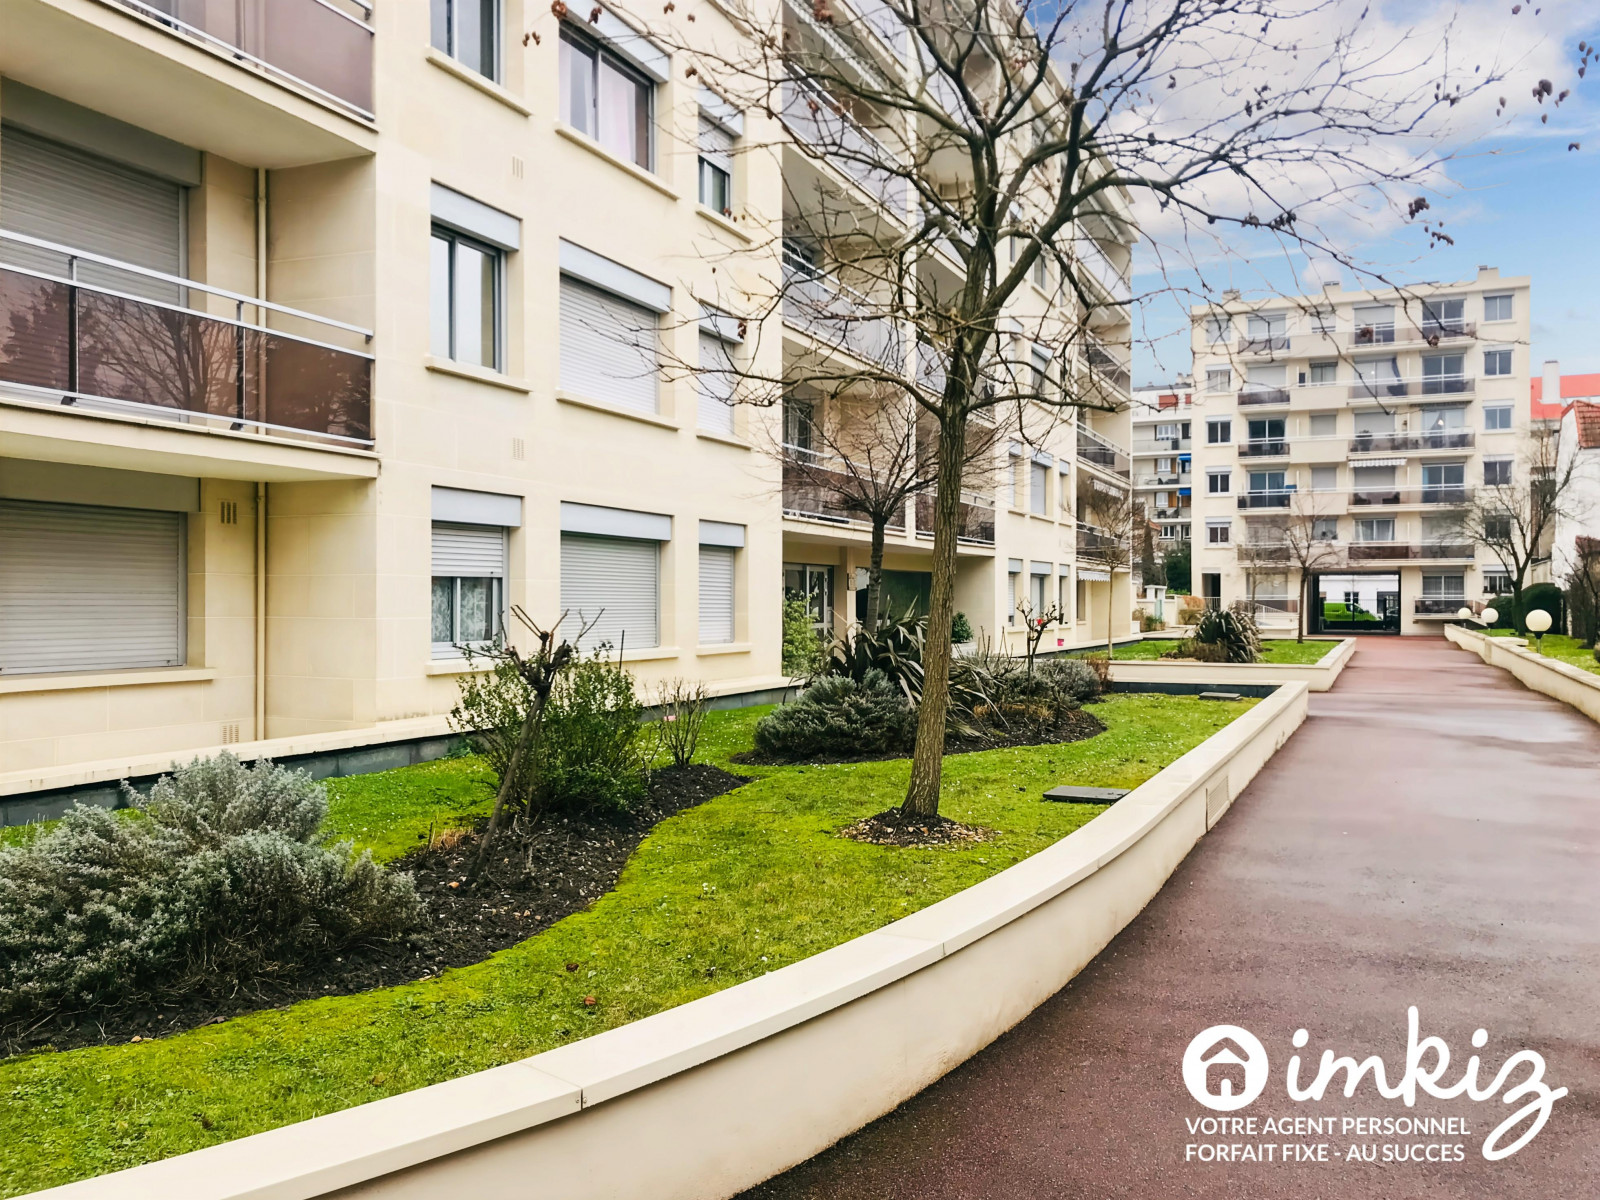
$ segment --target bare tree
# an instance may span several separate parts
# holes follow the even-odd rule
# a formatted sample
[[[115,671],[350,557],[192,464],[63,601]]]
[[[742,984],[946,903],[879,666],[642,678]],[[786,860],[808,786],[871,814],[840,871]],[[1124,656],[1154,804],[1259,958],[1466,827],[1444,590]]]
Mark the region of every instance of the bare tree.
[[[1037,655],[1038,647],[1049,627],[1063,622],[1065,615],[1057,603],[1049,602],[1042,608],[1036,607],[1031,600],[1025,600],[1016,607],[1024,621],[1026,640],[1026,658],[1028,673],[1032,675]]]
[[[1575,539],[1574,551],[1567,581],[1568,603],[1572,635],[1586,647],[1593,648],[1600,642],[1600,538],[1579,535]]]
[[[785,173],[784,225],[747,252],[770,257],[781,240],[782,282],[776,289],[730,297],[759,336],[769,314],[807,332],[815,352],[785,355],[782,374],[762,379],[752,367],[741,380],[741,400],[773,404],[791,387],[900,389],[937,427],[927,676],[905,809],[920,816],[938,813],[966,442],[974,415],[993,411],[995,426],[1022,428],[1024,413],[1117,407],[1127,388],[1114,380],[1128,325],[1124,258],[1137,203],[1165,240],[1151,244],[1157,266],[1192,255],[1196,240],[1228,233],[1362,269],[1322,230],[1324,221],[1366,206],[1416,219],[1429,204],[1415,193],[1440,178],[1433,122],[1501,82],[1504,72],[1454,53],[1451,22],[1372,38],[1357,13],[1329,0],[1069,0],[1044,8],[978,0],[814,0],[783,6],[720,0],[742,36],[713,53],[686,36],[672,5],[640,22],[665,43],[683,48],[691,73],[737,107],[767,115],[772,147],[810,161],[813,171]],[[1045,316],[1027,315],[1030,283],[1053,299]],[[1051,370],[1030,376],[1030,350],[1043,350]],[[1541,80],[1537,101],[1563,99]]]
[[[1130,571],[1134,561],[1134,539],[1139,526],[1145,523],[1142,506],[1131,492],[1112,488],[1095,480],[1079,494],[1078,560],[1104,568],[1109,578],[1106,611],[1106,647],[1108,658],[1114,654],[1115,577],[1118,571]]]
[[[1306,613],[1312,602],[1311,582],[1317,573],[1343,566],[1346,559],[1336,543],[1335,517],[1322,512],[1318,493],[1297,491],[1290,494],[1287,511],[1279,516],[1246,522],[1251,535],[1238,548],[1238,560],[1251,580],[1251,601],[1257,603],[1254,580],[1257,576],[1294,573],[1296,577],[1297,641],[1304,642],[1306,630]]]

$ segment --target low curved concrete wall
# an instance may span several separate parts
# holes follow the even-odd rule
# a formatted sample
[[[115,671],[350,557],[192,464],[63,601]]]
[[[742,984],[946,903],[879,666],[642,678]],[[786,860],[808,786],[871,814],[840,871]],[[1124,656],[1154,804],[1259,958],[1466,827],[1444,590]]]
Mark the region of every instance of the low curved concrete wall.
[[[1459,625],[1445,625],[1446,639],[1475,653],[1488,664],[1506,669],[1526,686],[1572,706],[1595,721],[1600,722],[1600,674],[1585,671],[1558,660],[1542,656],[1528,650],[1523,639],[1492,637]]]
[[[395,1198],[704,1200],[729,1196],[807,1158],[898,1105],[991,1042],[1064,985],[1135,916],[1307,714],[1307,685],[1288,684],[1079,830],[1010,869],[882,929],[758,979],[527,1060],[182,1156],[41,1193],[67,1200],[290,1200],[332,1195]]]
[[[1355,651],[1356,639],[1344,638],[1318,662],[1311,664],[1235,663],[1206,663],[1183,659],[1130,661],[1112,661],[1110,678],[1119,683],[1173,683],[1210,685],[1220,689],[1233,685],[1277,685],[1292,682],[1305,682],[1311,691],[1320,692],[1331,688]]]

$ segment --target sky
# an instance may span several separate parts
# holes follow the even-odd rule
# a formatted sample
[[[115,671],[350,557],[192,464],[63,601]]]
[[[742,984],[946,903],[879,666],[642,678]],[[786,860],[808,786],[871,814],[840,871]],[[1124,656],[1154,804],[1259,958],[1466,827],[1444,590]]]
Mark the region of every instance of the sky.
[[[1600,38],[1600,0],[1547,3],[1533,23],[1510,17],[1511,0],[1497,5],[1467,4],[1483,36],[1512,49],[1504,61],[1510,76],[1506,89],[1516,96],[1527,76],[1554,75],[1575,93],[1559,110],[1513,101],[1503,118],[1483,122],[1483,130],[1450,146],[1442,185],[1428,192],[1430,218],[1441,218],[1455,245],[1431,244],[1418,223],[1368,230],[1355,220],[1338,237],[1338,249],[1387,276],[1410,282],[1472,279],[1479,264],[1499,267],[1501,274],[1531,276],[1533,374],[1547,358],[1559,360],[1563,375],[1600,371],[1600,251],[1594,239],[1600,199],[1600,66],[1577,80],[1578,40]],[[1133,291],[1141,300],[1134,316],[1133,378],[1136,386],[1163,383],[1190,369],[1187,308],[1197,296],[1172,294],[1174,287],[1212,292],[1233,285],[1249,296],[1317,291],[1316,272],[1334,264],[1309,264],[1304,254],[1257,244],[1247,247],[1235,239],[1231,254],[1210,263],[1202,285],[1198,273],[1158,268],[1154,244],[1135,248]],[[1415,0],[1407,6],[1423,23],[1464,7],[1456,0]],[[1346,287],[1362,285],[1349,270],[1340,273]]]

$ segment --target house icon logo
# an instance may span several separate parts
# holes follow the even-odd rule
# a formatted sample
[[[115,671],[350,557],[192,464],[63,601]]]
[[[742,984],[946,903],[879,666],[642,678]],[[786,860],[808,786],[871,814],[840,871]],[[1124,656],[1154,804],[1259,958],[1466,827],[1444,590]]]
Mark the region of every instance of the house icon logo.
[[[1183,1057],[1182,1072],[1185,1085],[1195,1100],[1214,1111],[1229,1112],[1245,1107],[1261,1095],[1267,1081],[1269,1065],[1265,1047],[1252,1033],[1238,1026],[1218,1025],[1204,1030],[1190,1042]]]

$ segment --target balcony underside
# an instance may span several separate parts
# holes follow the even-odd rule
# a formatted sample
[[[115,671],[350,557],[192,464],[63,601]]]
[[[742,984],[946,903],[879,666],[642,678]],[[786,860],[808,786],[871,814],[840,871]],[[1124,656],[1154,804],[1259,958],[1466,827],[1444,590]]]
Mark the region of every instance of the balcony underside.
[[[376,148],[376,133],[367,124],[279,78],[223,56],[116,5],[86,0],[0,0],[0,74],[38,89],[190,146],[251,166],[288,167],[369,154]]]

